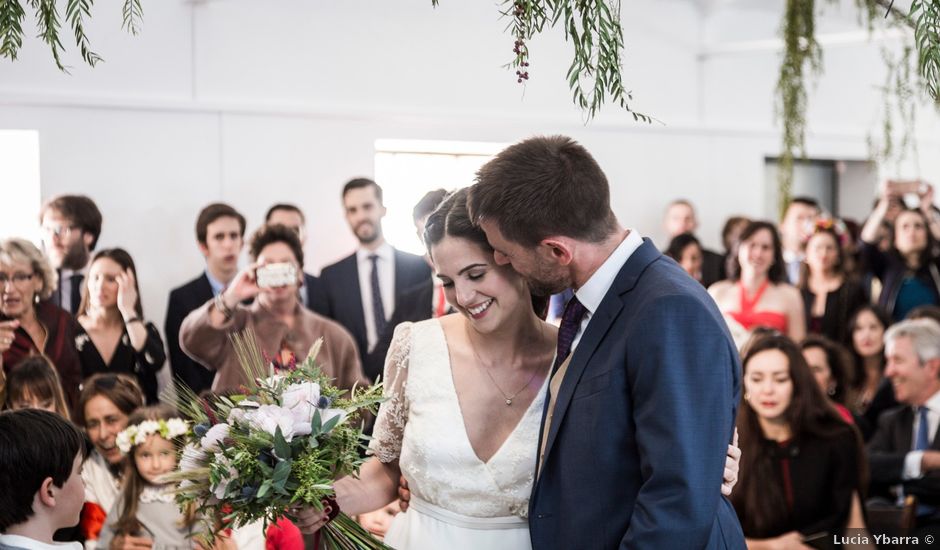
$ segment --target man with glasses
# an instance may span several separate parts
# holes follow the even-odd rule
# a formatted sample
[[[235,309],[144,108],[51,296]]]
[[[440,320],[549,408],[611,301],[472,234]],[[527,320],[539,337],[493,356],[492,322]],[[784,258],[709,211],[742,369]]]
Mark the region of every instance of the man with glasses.
[[[59,283],[51,298],[54,304],[73,314],[77,312],[81,299],[81,287],[89,266],[91,253],[95,249],[102,227],[102,215],[93,200],[84,195],[59,195],[47,201],[40,210],[40,220],[44,250],[53,268],[57,271]]]

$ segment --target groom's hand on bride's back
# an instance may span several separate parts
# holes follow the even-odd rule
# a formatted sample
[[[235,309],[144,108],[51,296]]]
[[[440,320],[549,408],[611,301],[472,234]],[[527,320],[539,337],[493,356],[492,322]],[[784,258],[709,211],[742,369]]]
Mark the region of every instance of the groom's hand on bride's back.
[[[410,499],[410,492],[407,481],[402,474],[400,477],[398,490],[399,500],[399,506],[402,513],[408,510]]]
[[[730,496],[733,488],[737,482],[738,478],[739,465],[741,456],[741,451],[738,445],[738,433],[735,427],[733,443],[728,446],[726,461],[723,477],[723,483],[721,487],[721,491],[724,496]]]

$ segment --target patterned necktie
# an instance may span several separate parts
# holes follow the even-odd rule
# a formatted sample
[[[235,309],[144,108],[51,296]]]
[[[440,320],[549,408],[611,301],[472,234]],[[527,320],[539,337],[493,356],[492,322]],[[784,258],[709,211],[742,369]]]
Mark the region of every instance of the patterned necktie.
[[[384,332],[387,321],[386,320],[381,292],[377,265],[378,255],[373,254],[368,257],[372,263],[371,280],[373,314],[377,338],[381,339]]]
[[[580,327],[581,322],[587,310],[574,295],[565,307],[558,333],[558,338],[556,352],[556,357],[553,365],[552,372],[554,374],[570,353],[571,347]]]

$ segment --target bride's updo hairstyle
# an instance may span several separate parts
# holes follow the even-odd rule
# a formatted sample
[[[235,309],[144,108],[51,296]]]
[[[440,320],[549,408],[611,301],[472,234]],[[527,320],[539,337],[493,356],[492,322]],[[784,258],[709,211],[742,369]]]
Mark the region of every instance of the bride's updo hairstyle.
[[[464,239],[477,245],[492,257],[494,250],[488,241],[485,232],[471,221],[467,204],[468,188],[462,188],[448,195],[434,211],[429,216],[425,226],[424,239],[429,255],[433,259],[431,252],[431,247],[442,241],[445,236]],[[541,318],[545,320],[550,296],[531,295],[534,312]]]

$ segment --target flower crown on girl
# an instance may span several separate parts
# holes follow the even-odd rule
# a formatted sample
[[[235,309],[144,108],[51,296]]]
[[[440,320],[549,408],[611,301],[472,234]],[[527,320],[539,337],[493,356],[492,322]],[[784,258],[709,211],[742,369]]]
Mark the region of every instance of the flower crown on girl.
[[[116,438],[116,444],[123,454],[128,454],[134,446],[144,443],[149,435],[158,434],[163,438],[168,440],[185,435],[189,433],[189,423],[179,418],[172,418],[168,420],[146,420],[136,425],[129,426],[118,434]]]

